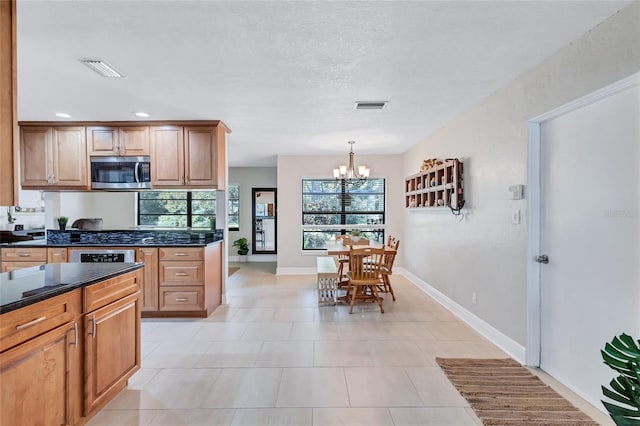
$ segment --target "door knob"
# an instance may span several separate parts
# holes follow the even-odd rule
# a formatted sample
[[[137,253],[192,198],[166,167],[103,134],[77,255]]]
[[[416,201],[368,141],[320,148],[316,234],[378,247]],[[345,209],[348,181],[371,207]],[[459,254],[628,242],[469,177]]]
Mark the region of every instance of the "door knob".
[[[535,261],[539,263],[547,264],[549,263],[549,259],[547,255],[540,255],[535,257]]]

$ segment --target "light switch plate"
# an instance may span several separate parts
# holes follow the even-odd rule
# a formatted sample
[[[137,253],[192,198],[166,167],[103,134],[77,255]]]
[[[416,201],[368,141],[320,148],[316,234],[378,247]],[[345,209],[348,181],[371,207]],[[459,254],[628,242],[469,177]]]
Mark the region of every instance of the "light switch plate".
[[[512,224],[516,225],[520,225],[521,221],[521,213],[519,209],[514,209],[512,212]]]

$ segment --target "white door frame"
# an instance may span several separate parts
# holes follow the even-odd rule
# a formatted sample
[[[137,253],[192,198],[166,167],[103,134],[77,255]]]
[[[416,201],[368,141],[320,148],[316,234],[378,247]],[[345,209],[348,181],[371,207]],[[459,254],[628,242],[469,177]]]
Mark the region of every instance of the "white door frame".
[[[640,85],[640,72],[630,76],[534,118],[528,120],[528,171],[527,175],[528,185],[528,209],[529,215],[528,228],[527,267],[527,333],[526,342],[525,365],[532,367],[540,367],[541,343],[541,293],[540,272],[541,264],[535,261],[535,257],[540,254],[540,244],[541,230],[540,226],[541,198],[540,188],[541,148],[541,126],[545,122],[613,95],[633,86]]]

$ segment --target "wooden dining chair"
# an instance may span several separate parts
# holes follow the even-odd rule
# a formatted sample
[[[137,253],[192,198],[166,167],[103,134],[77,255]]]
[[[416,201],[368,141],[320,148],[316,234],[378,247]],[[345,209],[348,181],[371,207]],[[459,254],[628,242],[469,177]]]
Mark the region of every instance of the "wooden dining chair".
[[[396,300],[391,283],[389,276],[392,275],[393,264],[394,264],[398,249],[399,249],[400,241],[396,238],[390,235],[388,239],[387,246],[394,251],[386,251],[384,256],[383,263],[381,270],[379,286],[378,289],[382,292],[391,294],[393,301]]]
[[[348,280],[347,274],[346,273],[348,269],[349,258],[349,254],[340,254],[335,256],[338,264],[338,281],[337,286],[340,287],[344,286]],[[341,242],[344,246],[344,240],[348,235],[336,235],[335,238],[336,243]]]
[[[378,294],[378,286],[380,279],[381,270],[383,266],[384,248],[376,248],[352,246],[349,254],[350,260],[349,264],[350,270],[347,275],[348,276],[346,300],[350,300],[350,307],[349,314],[353,313],[353,307],[356,301],[367,301],[376,302],[380,308],[382,314],[384,311],[382,304],[383,299]]]

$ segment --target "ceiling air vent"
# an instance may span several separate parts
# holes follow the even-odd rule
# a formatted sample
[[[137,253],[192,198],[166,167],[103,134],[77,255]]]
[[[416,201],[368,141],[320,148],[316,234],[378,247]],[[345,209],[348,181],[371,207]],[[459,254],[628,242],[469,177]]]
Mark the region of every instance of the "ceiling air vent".
[[[383,109],[388,102],[386,101],[356,101],[354,105],[354,109],[357,110],[379,110]]]
[[[97,73],[104,77],[119,78],[124,77],[121,73],[104,61],[99,59],[84,59],[79,60]]]

